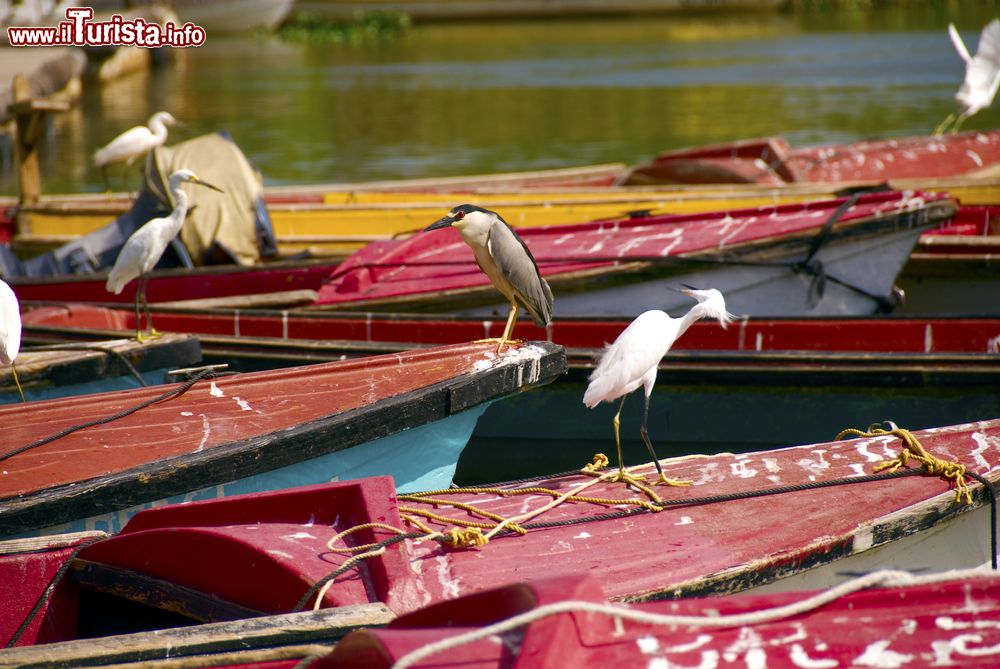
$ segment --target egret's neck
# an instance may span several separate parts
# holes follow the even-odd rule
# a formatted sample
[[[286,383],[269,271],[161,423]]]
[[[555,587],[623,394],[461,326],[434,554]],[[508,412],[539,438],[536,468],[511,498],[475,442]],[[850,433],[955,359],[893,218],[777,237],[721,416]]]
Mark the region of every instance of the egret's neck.
[[[699,303],[695,305],[681,318],[677,335],[677,339],[696,321],[702,318],[705,312],[703,303]]]
[[[169,216],[172,224],[171,227],[179,232],[185,220],[189,202],[187,193],[180,187],[180,184],[171,184],[170,190],[175,202],[174,208]]]
[[[155,139],[158,143],[162,143],[166,140],[168,132],[166,125],[158,118],[154,118],[149,122],[149,127]]]

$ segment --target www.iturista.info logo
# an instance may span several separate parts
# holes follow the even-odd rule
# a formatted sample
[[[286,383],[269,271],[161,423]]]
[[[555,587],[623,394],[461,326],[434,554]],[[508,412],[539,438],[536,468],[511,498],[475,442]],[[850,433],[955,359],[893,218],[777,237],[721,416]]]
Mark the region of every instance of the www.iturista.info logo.
[[[65,10],[66,21],[61,21],[57,26],[41,27],[7,27],[8,38],[11,46],[95,46],[104,45],[155,48],[164,46],[179,47],[201,46],[205,42],[206,30],[190,22],[178,26],[169,21],[161,25],[147,21],[141,18],[127,19],[120,15],[114,15],[105,21],[93,21],[94,9],[89,7],[70,7]]]

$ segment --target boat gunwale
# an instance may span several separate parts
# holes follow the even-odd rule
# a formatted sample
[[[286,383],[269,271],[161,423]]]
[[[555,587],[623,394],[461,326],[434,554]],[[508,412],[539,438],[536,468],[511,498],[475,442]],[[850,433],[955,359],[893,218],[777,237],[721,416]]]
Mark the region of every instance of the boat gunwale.
[[[442,419],[482,402],[516,393],[523,387],[524,372],[537,364],[537,386],[549,382],[566,369],[564,348],[548,342],[531,342],[544,350],[538,359],[516,358],[504,364],[446,379],[414,390],[384,398],[372,404],[325,416],[288,428],[212,446],[200,452],[188,452],[135,467],[36,490],[30,493],[0,498],[0,537],[37,530],[101,513],[118,510],[262,473],[338,451],[399,432],[416,425]]]

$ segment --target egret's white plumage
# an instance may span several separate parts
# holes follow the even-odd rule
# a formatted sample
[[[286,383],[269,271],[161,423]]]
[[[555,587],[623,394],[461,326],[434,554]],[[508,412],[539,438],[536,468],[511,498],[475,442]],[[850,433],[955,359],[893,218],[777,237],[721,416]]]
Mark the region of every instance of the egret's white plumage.
[[[619,432],[619,418],[625,397],[640,387],[644,388],[645,406],[643,422],[640,432],[660,475],[660,482],[672,482],[664,476],[648,436],[647,425],[649,399],[656,379],[659,362],[684,332],[696,321],[702,318],[717,319],[723,328],[735,317],[727,311],[723,295],[717,289],[681,291],[699,301],[683,317],[674,318],[659,310],[650,310],[639,315],[606,349],[590,378],[582,401],[590,409],[602,402],[623,398],[614,420],[614,429],[620,469],[619,478],[626,478],[622,462]]]
[[[8,284],[0,280],[0,365],[11,365],[13,370],[15,382],[21,395],[23,402],[24,398],[16,372],[13,366],[20,349],[22,325],[19,310],[19,304],[15,294]]]
[[[169,216],[151,219],[132,234],[121,249],[106,282],[106,290],[119,295],[130,281],[139,277],[140,283],[136,291],[136,316],[137,338],[142,339],[140,331],[139,308],[140,297],[145,304],[145,282],[170,242],[180,232],[185,219],[189,203],[187,194],[180,186],[186,182],[194,183],[208,187],[218,191],[218,188],[203,181],[189,169],[180,169],[171,174],[168,183],[168,189],[174,200],[175,206]],[[147,303],[146,315],[152,336],[156,334],[152,326]]]
[[[990,106],[994,99],[1000,86],[1000,19],[994,19],[982,30],[976,54],[972,56],[954,25],[949,23],[948,31],[952,42],[960,57],[965,61],[966,69],[964,80],[955,96],[961,107],[961,111],[958,115],[952,114],[939,126],[936,132],[941,134],[953,121],[952,132],[957,131],[965,119]]]
[[[498,213],[465,203],[454,208],[445,216],[425,229],[432,230],[451,226],[458,230],[464,242],[472,249],[478,265],[510,305],[506,326],[497,348],[498,354],[513,333],[519,310],[519,305],[523,306],[538,327],[544,327],[552,318],[553,295],[549,285],[541,276],[532,254],[524,242]]]
[[[126,131],[95,152],[93,158],[95,166],[102,168],[112,163],[123,162],[130,164],[137,158],[144,155],[156,147],[162,145],[167,139],[167,126],[178,123],[171,114],[165,111],[161,111],[154,114],[148,121],[148,126],[136,126]]]

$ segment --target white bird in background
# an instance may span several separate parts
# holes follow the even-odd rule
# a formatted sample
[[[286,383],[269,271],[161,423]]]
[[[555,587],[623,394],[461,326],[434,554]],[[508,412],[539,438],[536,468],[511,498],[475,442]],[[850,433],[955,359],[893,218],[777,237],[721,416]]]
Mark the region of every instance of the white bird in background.
[[[139,281],[135,295],[136,339],[142,341],[160,336],[153,327],[146,296],[146,286],[150,274],[170,242],[181,231],[188,208],[188,195],[180,186],[186,182],[197,184],[222,192],[219,188],[203,181],[189,169],[180,169],[171,174],[167,186],[176,204],[169,216],[150,220],[133,233],[123,246],[107,279],[106,290],[119,295],[129,282],[138,277]],[[144,305],[149,335],[142,335],[139,308],[140,298]]]
[[[0,280],[0,365],[11,365],[14,379],[23,403],[25,398],[14,366],[14,362],[19,352],[20,347],[22,326],[19,311],[19,304],[15,294],[8,284]]]
[[[104,179],[107,187],[106,167],[111,163],[124,162],[129,166],[137,158],[143,156],[153,149],[163,144],[167,138],[167,126],[179,124],[169,112],[161,111],[154,114],[148,121],[148,126],[136,126],[126,131],[115,138],[105,146],[95,151],[93,158],[94,166],[101,168]]]
[[[621,396],[622,401],[613,421],[619,464],[619,472],[614,480],[637,483],[636,479],[625,472],[619,436],[620,415],[627,395],[640,387],[644,387],[645,407],[640,433],[659,474],[657,483],[672,485],[686,485],[691,482],[668,479],[664,474],[649,438],[647,427],[650,396],[656,379],[659,362],[677,340],[696,321],[702,318],[715,318],[724,329],[735,317],[728,312],[722,295],[717,289],[699,290],[692,289],[680,291],[699,301],[682,318],[673,318],[661,310],[646,311],[638,316],[605,351],[591,377],[582,402],[590,409],[603,401],[612,401]]]
[[[948,29],[950,37],[959,55],[966,63],[965,79],[954,97],[962,107],[961,113],[951,113],[934,132],[941,135],[951,125],[951,132],[957,132],[966,119],[991,105],[1000,85],[1000,19],[994,19],[982,30],[976,55],[971,56],[955,26],[950,23]]]

